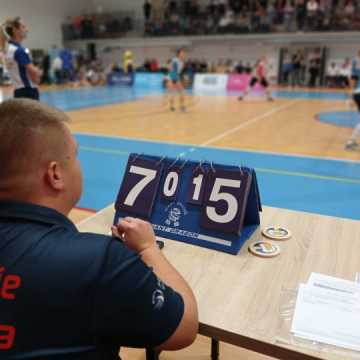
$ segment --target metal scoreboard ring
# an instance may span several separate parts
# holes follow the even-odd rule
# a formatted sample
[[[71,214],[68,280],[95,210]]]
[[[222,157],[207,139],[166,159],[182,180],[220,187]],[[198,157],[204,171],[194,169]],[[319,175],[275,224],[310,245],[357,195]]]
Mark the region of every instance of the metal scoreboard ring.
[[[262,230],[262,234],[268,238],[270,239],[277,240],[286,240],[290,238],[291,238],[291,231],[286,228],[279,226],[270,226]]]
[[[260,240],[249,245],[249,251],[253,254],[260,257],[270,258],[271,257],[275,257],[279,255],[281,251],[280,246],[276,244],[274,244],[268,241]]]

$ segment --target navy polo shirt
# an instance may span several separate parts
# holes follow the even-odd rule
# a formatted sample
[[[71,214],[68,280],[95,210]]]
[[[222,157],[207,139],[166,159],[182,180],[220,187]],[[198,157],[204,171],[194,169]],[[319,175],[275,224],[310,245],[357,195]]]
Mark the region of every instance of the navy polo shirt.
[[[96,359],[113,358],[117,353],[119,346],[141,347],[154,346],[161,344],[171,336],[181,321],[184,310],[184,303],[180,295],[161,282],[140,257],[115,238],[89,233],[80,233],[69,219],[52,209],[27,203],[8,201],[0,201],[0,359]]]

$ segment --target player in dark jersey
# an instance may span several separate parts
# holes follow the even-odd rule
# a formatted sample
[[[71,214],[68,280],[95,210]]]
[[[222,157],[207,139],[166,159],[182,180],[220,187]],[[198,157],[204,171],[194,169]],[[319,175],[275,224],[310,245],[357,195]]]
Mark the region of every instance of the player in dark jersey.
[[[251,90],[258,83],[259,83],[265,88],[266,94],[268,101],[273,101],[269,87],[269,83],[266,76],[266,64],[267,62],[265,57],[258,61],[254,69],[248,86],[244,94],[245,95],[238,96],[240,101],[244,99],[244,97],[248,95],[249,92],[249,88]]]

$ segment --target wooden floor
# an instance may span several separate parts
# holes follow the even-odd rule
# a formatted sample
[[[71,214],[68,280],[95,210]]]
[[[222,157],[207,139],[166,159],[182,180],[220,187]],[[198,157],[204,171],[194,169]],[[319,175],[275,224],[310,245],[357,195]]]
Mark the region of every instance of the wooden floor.
[[[74,132],[82,132],[114,136],[217,147],[225,147],[239,149],[313,156],[360,160],[360,153],[345,151],[344,144],[351,135],[351,129],[323,123],[315,119],[317,113],[328,111],[339,111],[350,110],[344,101],[334,101],[295,99],[277,99],[273,102],[257,100],[247,100],[240,102],[234,97],[213,96],[203,97],[187,97],[188,110],[185,114],[178,111],[173,113],[169,111],[165,96],[147,98],[141,101],[124,104],[106,106],[90,109],[68,112],[73,121],[71,127]]]
[[[349,152],[344,150],[344,144],[353,130],[322,123],[315,119],[317,113],[325,111],[333,111],[350,110],[344,101],[333,101],[294,99],[277,99],[273,102],[257,100],[246,100],[239,102],[235,97],[211,96],[206,97],[188,96],[187,101],[188,110],[185,114],[178,111],[170,113],[166,96],[153,96],[135,102],[74,111],[68,112],[72,120],[71,127],[72,131],[77,132],[179,143],[269,152],[360,160],[360,152]],[[196,343],[187,349],[176,352],[164,352],[161,356],[161,360],[201,360],[210,359],[210,340],[199,335]],[[261,360],[270,358],[229,345],[221,344],[221,360],[243,359]],[[144,350],[123,349],[121,353],[123,360],[136,360],[145,359]],[[70,216],[76,223],[91,214],[85,211],[76,210]]]

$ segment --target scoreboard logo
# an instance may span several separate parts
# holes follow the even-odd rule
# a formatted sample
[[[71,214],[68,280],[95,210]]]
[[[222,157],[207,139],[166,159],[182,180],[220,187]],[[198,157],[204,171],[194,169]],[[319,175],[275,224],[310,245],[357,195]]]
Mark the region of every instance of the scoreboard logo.
[[[180,221],[182,217],[187,215],[189,213],[188,212],[183,204],[179,202],[176,202],[169,205],[165,208],[165,212],[169,213],[168,214],[166,221],[165,219],[165,224],[169,226],[178,227],[180,226]]]

